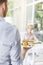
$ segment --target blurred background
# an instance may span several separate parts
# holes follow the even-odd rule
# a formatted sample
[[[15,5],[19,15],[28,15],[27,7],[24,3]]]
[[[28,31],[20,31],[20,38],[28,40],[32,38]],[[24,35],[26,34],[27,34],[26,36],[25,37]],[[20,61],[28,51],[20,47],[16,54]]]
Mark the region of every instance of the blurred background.
[[[31,23],[34,24],[35,28],[34,30],[39,31],[41,30],[42,32],[43,28],[43,0],[8,0],[8,12],[6,18],[5,17],[6,22],[8,22],[13,25],[16,25],[20,32],[21,36],[21,38],[26,29],[27,25]]]

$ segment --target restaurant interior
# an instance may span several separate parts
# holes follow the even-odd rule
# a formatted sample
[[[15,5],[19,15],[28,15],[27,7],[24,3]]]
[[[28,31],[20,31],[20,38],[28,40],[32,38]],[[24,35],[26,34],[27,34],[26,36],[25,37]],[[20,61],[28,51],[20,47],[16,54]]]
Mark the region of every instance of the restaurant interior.
[[[7,16],[5,18],[6,22],[10,23],[12,25],[16,25],[16,26],[18,29],[20,33],[21,41],[20,40],[21,48],[21,56],[23,60],[23,65],[43,65],[43,0],[8,0],[8,9]],[[36,54],[35,52],[36,49]]]

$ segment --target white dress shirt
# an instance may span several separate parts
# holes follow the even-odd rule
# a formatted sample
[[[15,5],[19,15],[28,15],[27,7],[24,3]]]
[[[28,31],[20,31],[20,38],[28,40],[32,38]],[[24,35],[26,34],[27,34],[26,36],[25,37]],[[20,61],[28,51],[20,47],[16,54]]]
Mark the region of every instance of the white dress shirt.
[[[9,64],[16,65],[20,65],[21,63],[21,58],[20,54],[21,50],[20,41],[20,36],[18,31],[16,27],[9,24],[10,23],[5,22],[5,21],[1,16],[0,19],[0,65],[11,65]]]

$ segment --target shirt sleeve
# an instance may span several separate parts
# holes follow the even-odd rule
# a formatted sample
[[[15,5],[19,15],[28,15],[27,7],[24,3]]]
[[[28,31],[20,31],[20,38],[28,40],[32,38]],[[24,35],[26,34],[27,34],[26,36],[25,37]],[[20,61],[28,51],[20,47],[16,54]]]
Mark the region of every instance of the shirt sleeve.
[[[10,51],[11,63],[13,65],[21,65],[21,54],[20,56],[21,51],[20,40],[20,36],[18,30],[16,32],[15,39],[12,46]]]

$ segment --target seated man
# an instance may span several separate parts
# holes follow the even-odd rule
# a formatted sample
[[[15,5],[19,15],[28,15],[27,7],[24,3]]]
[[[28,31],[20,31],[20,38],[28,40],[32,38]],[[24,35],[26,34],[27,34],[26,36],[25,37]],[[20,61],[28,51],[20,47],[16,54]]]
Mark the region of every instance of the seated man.
[[[23,62],[23,65],[43,65],[43,44],[37,44],[39,45],[35,45],[34,47],[27,51],[25,58]]]

